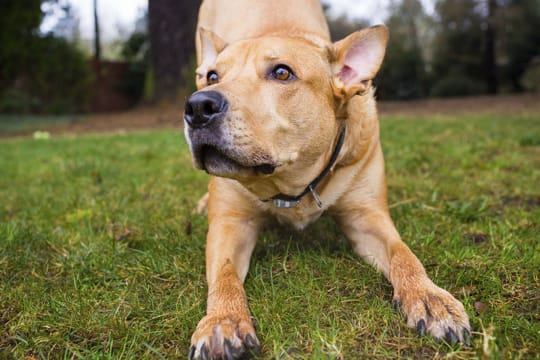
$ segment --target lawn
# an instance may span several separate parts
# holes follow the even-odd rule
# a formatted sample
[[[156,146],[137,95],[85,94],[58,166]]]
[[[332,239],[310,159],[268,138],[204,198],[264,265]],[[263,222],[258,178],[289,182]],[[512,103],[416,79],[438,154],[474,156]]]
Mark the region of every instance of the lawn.
[[[76,123],[78,120],[76,116],[64,115],[37,116],[31,115],[8,115],[0,114],[0,136],[5,137],[12,135],[27,133],[32,130],[36,130],[40,128],[54,128]]]
[[[460,358],[539,358],[540,350],[540,114],[534,115],[441,117],[436,119],[385,118],[382,122],[382,138],[385,151],[391,213],[402,236],[425,265],[431,277],[463,302],[470,315],[474,331],[473,346],[451,347],[428,338],[420,338],[406,326],[402,315],[391,308],[392,288],[384,278],[352,254],[351,249],[330,218],[325,218],[301,233],[279,226],[267,228],[260,236],[246,284],[251,309],[258,322],[263,359]],[[149,132],[36,139],[0,139],[0,359],[40,358],[144,359],[187,358],[191,333],[205,312],[204,248],[207,225],[205,217],[191,212],[207,185],[207,175],[191,168],[190,156],[180,130],[162,130]]]

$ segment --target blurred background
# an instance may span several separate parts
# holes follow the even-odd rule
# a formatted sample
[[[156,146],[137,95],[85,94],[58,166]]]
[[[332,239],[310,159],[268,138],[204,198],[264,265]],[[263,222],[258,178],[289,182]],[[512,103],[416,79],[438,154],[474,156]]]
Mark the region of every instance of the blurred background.
[[[0,132],[22,133],[36,126],[36,116],[44,123],[84,127],[91,119],[97,130],[115,123],[129,128],[180,123],[183,100],[194,88],[194,32],[200,0],[0,0]],[[391,36],[384,65],[375,82],[383,110],[397,101],[420,101],[424,99],[481,96],[483,103],[490,106],[500,98],[503,105],[525,96],[524,106],[537,102],[540,84],[540,0],[323,0],[333,39],[337,40],[360,28],[384,22],[390,28]],[[90,114],[103,114],[92,118]]]

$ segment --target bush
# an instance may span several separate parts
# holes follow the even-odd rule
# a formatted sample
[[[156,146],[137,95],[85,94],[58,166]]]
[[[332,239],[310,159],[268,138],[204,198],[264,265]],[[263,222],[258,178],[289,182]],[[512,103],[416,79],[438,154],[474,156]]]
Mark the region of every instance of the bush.
[[[540,92],[540,55],[532,60],[527,67],[526,71],[525,71],[520,80],[522,85],[525,90],[533,92]]]
[[[38,103],[38,100],[31,97],[27,94],[23,92],[16,89],[9,89],[0,94],[0,113],[29,113],[34,106]]]
[[[475,95],[485,93],[485,85],[479,81],[465,77],[464,75],[458,74],[451,74],[436,81],[431,90],[431,96],[439,97],[462,96]]]
[[[42,113],[68,113],[84,111],[90,95],[92,76],[84,55],[75,47],[62,38],[58,38],[49,35],[42,37],[36,36],[32,41],[32,46],[34,53],[34,60],[19,70],[11,84],[5,88],[0,95],[0,112],[7,113],[25,112]]]
[[[118,85],[118,87],[122,92],[138,101],[143,96],[149,61],[149,42],[148,35],[144,33],[136,32],[129,37],[123,45],[121,51],[122,58],[129,63],[129,68]]]

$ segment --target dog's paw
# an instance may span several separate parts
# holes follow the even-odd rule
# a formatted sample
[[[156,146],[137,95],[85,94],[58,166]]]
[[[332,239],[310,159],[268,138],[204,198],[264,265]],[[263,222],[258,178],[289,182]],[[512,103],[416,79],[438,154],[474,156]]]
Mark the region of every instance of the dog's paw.
[[[248,358],[251,354],[259,352],[260,348],[260,344],[255,334],[254,324],[249,317],[241,317],[237,315],[206,315],[199,323],[192,337],[190,351],[188,356],[190,360],[197,359],[225,359],[230,360],[235,359]]]
[[[471,343],[469,319],[461,302],[456,299],[447,291],[438,287],[429,280],[423,284],[417,284],[394,295],[394,304],[398,305],[407,318],[407,325],[412,328],[416,328],[419,335],[423,336],[427,333],[439,340],[443,340],[451,345],[455,345],[459,342],[467,344]]]

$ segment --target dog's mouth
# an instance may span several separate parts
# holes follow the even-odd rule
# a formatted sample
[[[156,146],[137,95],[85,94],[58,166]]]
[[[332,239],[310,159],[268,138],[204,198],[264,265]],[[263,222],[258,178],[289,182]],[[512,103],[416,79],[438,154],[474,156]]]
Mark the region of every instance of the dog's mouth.
[[[232,178],[237,177],[259,175],[270,175],[275,171],[276,165],[269,162],[259,162],[255,159],[241,160],[239,156],[229,151],[224,150],[213,145],[203,145],[195,149],[193,153],[197,166],[204,170],[208,173],[212,175]]]

